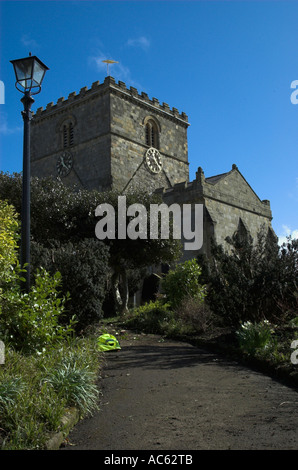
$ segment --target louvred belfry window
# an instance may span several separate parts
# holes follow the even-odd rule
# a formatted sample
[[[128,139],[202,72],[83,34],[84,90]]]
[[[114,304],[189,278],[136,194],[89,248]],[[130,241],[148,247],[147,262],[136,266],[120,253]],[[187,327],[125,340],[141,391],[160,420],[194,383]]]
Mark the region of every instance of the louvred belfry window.
[[[72,122],[68,122],[63,125],[63,148],[67,148],[73,146],[74,142],[74,127]]]

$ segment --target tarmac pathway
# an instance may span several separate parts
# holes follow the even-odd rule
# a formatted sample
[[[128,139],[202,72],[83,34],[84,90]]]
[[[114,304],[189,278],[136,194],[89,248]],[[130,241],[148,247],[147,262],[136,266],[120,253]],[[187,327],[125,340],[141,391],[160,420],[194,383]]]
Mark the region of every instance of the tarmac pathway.
[[[132,335],[120,342],[122,350],[105,353],[107,363],[104,368],[101,381],[102,393],[101,408],[94,415],[79,422],[69,436],[69,444],[63,450],[229,450],[298,450],[298,423],[297,416],[298,394],[294,389],[283,385],[269,377],[212,353],[197,348],[185,343],[165,340],[153,335]]]

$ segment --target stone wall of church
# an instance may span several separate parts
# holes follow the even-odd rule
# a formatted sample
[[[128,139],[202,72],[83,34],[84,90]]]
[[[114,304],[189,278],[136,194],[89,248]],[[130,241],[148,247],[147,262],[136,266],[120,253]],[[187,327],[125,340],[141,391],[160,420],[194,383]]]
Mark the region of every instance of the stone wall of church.
[[[269,201],[265,200],[260,200],[250,186],[245,180],[234,164],[232,170],[223,177],[217,180],[210,178],[210,182],[202,176],[201,183],[203,188],[206,208],[215,224],[215,238],[218,244],[225,244],[225,240],[227,236],[231,236],[238,228],[239,220],[243,224],[247,232],[251,235],[253,239],[257,239],[257,235],[263,228],[267,231],[271,226],[272,215]]]
[[[162,197],[163,201],[169,206],[174,203],[185,204],[192,204],[192,213],[195,204],[203,204],[204,209],[203,228],[203,247],[198,251],[184,251],[183,255],[183,259],[190,259],[194,257],[199,253],[210,254],[211,242],[212,237],[219,244],[223,245],[227,250],[229,246],[226,242],[226,237],[232,237],[235,232],[239,229],[239,223],[243,226],[247,233],[256,241],[258,233],[263,229],[267,234],[269,229],[273,235],[274,233],[271,225],[272,215],[269,201],[265,200],[261,201],[243,177],[236,166],[233,165],[232,170],[224,174],[209,178],[205,178],[203,171],[199,168],[195,180],[191,182],[181,184],[177,184],[172,188],[161,188],[158,192]],[[195,222],[193,214],[193,222]]]
[[[229,205],[223,202],[206,199],[206,207],[208,212],[212,214],[212,218],[215,222],[215,239],[218,244],[226,244],[225,240],[227,236],[231,237],[238,228],[240,219],[249,233],[255,241],[257,238],[257,234],[263,229],[267,230],[271,225],[270,219],[269,219],[263,215],[254,213],[250,211],[249,205],[246,210],[241,208]]]

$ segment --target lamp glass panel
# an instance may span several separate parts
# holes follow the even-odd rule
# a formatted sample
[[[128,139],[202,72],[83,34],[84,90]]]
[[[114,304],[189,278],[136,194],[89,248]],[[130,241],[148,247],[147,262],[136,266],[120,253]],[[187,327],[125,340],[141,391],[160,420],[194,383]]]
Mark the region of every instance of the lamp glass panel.
[[[32,73],[32,60],[30,59],[26,59],[22,61],[15,62],[15,70],[17,78],[18,82],[19,81],[26,79],[31,79]]]
[[[33,73],[33,81],[35,86],[37,86],[41,85],[45,72],[44,66],[43,68],[40,63],[35,60],[34,62]]]

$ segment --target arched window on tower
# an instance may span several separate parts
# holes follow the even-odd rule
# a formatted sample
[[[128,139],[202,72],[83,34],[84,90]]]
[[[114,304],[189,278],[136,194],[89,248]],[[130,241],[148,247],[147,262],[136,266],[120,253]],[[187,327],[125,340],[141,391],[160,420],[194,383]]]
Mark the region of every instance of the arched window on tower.
[[[156,123],[153,119],[150,119],[146,122],[145,127],[145,137],[146,143],[149,147],[153,147],[157,149],[159,148],[159,132],[158,127]]]

